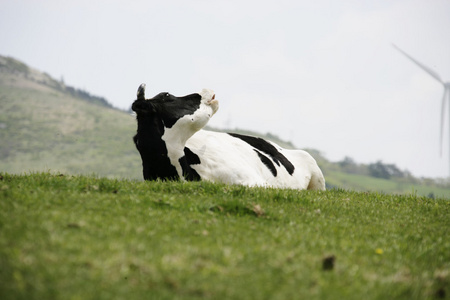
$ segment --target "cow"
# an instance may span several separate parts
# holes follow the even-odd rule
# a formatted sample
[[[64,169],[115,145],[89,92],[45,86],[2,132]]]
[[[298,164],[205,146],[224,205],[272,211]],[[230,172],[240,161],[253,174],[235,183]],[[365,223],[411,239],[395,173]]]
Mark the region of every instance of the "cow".
[[[144,180],[176,180],[197,181],[202,180],[232,184],[281,188],[325,190],[325,179],[314,158],[305,151],[284,149],[274,143],[257,137],[232,133],[215,132],[202,129],[219,108],[219,103],[211,89],[204,89],[200,92],[181,97],[177,97],[165,92],[148,99],[145,98],[145,84],[141,84],[138,89],[137,98],[132,105],[132,110],[136,113],[137,125],[137,133],[133,139],[142,160]]]

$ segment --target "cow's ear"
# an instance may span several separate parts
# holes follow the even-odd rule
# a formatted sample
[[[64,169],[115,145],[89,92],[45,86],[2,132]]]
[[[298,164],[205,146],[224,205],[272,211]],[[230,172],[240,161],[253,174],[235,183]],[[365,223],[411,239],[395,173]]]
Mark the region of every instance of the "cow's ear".
[[[136,100],[132,105],[132,110],[138,114],[138,115],[154,113],[155,111],[155,110],[151,102],[150,101],[144,100]]]

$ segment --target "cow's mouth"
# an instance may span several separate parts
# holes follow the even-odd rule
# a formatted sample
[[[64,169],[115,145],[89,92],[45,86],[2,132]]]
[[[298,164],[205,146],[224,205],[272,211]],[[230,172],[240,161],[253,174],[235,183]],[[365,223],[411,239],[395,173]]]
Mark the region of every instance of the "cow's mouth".
[[[211,99],[207,101],[207,104],[210,105],[213,110],[213,114],[215,114],[217,111],[219,107],[219,103],[218,100],[215,99],[215,94],[214,94]]]
[[[211,99],[207,101],[207,104],[210,105],[214,102],[218,102],[219,101],[215,100],[215,94],[214,94]]]
[[[202,102],[206,105],[212,108],[212,114],[215,114],[217,111],[219,107],[219,103],[218,100],[215,99],[215,94],[213,90],[207,89],[203,89],[201,93],[200,94],[202,98]]]

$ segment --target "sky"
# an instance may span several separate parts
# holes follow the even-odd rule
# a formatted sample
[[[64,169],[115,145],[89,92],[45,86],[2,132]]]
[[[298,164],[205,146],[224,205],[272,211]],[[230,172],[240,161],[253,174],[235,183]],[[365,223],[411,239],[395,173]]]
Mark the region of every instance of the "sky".
[[[450,81],[450,0],[341,0],[290,1],[206,0],[129,0],[125,1],[75,0],[0,0],[0,55],[11,56],[68,84],[105,98],[117,108],[129,109],[141,82],[147,84],[147,98],[164,91],[180,96],[198,92],[203,88],[213,89],[221,107],[208,125],[215,127],[247,129],[263,133],[270,132],[294,143],[297,148],[315,148],[331,161],[340,161],[347,156],[359,163],[372,163],[379,160],[409,171],[415,176],[436,177],[449,177],[449,115],[447,103],[445,118],[443,155],[440,157],[440,122],[443,85],[414,64],[392,46],[394,44],[437,73],[446,81]]]

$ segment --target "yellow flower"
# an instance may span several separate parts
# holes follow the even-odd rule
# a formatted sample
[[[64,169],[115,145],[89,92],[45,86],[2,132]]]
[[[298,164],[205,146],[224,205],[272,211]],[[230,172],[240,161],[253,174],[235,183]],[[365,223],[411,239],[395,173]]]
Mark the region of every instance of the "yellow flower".
[[[375,251],[376,254],[381,255],[382,255],[384,251],[382,250],[384,249],[379,248],[378,247]]]

